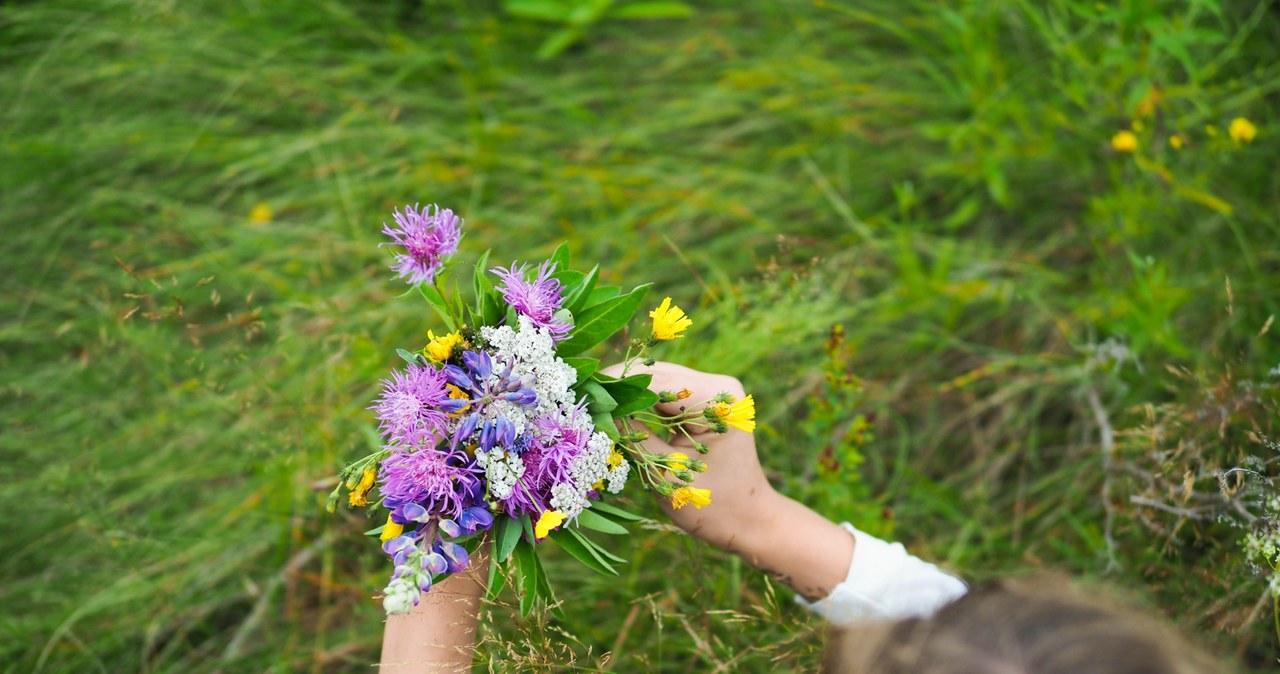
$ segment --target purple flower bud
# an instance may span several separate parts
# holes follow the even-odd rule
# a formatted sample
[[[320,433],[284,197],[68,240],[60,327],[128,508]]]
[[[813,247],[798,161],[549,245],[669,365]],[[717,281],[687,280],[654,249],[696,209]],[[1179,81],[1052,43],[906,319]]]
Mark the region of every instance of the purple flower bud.
[[[468,399],[449,398],[438,405],[439,409],[447,413],[452,414],[457,412],[470,405],[472,401]]]
[[[486,452],[492,449],[495,441],[496,429],[496,424],[491,421],[486,423],[481,427],[479,441],[480,447]]]
[[[444,557],[446,561],[448,571],[452,573],[456,573],[466,569],[469,562],[469,555],[463,546],[455,543],[444,541],[436,542],[436,547]]]
[[[459,518],[459,522],[468,533],[473,533],[478,530],[488,530],[492,525],[494,520],[493,516],[487,509],[478,507],[470,507],[465,510]]]
[[[462,358],[463,362],[481,383],[489,378],[492,373],[492,363],[487,353],[483,352],[468,351],[464,351]]]
[[[417,522],[422,523],[427,521],[431,518],[424,507],[416,503],[408,503],[400,506],[392,512],[392,519],[397,522],[406,524],[412,522]]]
[[[411,567],[403,565],[399,566],[396,566],[393,573],[392,578],[394,580],[401,578],[407,575],[411,575],[415,572]]]
[[[454,365],[449,364],[444,366],[443,371],[448,382],[456,386],[465,390],[475,389],[475,385],[465,370]]]
[[[509,446],[514,443],[516,431],[514,424],[505,417],[499,417],[495,423],[496,430],[494,439],[504,447]]]
[[[473,413],[462,418],[454,434],[453,443],[455,450],[457,445],[468,439],[475,431],[478,421],[478,415]]]
[[[448,564],[443,556],[435,552],[431,552],[422,557],[422,569],[433,574],[441,574],[448,570]]]
[[[457,537],[461,535],[462,531],[458,523],[453,520],[441,520],[438,525],[439,530],[451,537]]]
[[[537,400],[537,396],[534,390],[527,388],[522,388],[515,392],[505,394],[501,397],[509,402],[524,406],[533,405]]]
[[[394,555],[403,550],[409,549],[410,550],[414,548],[414,542],[411,537],[402,535],[391,539],[383,543],[382,549],[387,554]]]
[[[418,586],[422,593],[430,590],[432,585],[432,575],[425,573],[417,575]]]

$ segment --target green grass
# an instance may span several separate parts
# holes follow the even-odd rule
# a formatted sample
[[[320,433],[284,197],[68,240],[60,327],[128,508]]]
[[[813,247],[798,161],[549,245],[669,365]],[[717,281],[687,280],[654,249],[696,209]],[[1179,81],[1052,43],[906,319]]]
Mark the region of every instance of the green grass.
[[[759,401],[761,455],[776,484],[824,511],[893,533],[914,551],[977,578],[1051,568],[1106,582],[1182,625],[1199,643],[1252,669],[1270,665],[1279,640],[1264,579],[1248,568],[1237,545],[1243,529],[1133,506],[1151,474],[1177,484],[1188,467],[1212,495],[1216,470],[1275,453],[1249,437],[1277,439],[1276,332],[1258,334],[1280,307],[1280,176],[1277,172],[1280,16],[1264,2],[789,2],[742,11],[734,2],[700,2],[696,18],[662,22],[605,21],[554,61],[532,58],[553,28],[504,15],[498,3],[50,1],[0,4],[0,221],[6,230],[0,303],[0,579],[0,659],[6,671],[360,671],[377,659],[385,559],[363,538],[361,516],[324,514],[325,480],[370,442],[368,406],[381,375],[435,323],[387,272],[377,233],[394,206],[415,200],[453,206],[469,220],[463,258],[492,246],[497,260],[536,258],[568,239],[578,260],[599,261],[613,283],[653,282],[692,313],[697,328],[666,357],[740,376]],[[504,600],[488,616],[480,658],[489,667],[707,669],[762,671],[812,667],[821,651],[820,628],[753,570],[661,527],[631,536],[621,581],[593,577],[564,556],[548,555],[567,618],[519,620]],[[863,388],[837,399],[876,418],[859,467],[833,479],[815,468],[833,420],[820,414],[824,338],[841,322]],[[1115,153],[1108,140],[1137,120],[1138,153]],[[1117,366],[1089,356],[1111,338],[1133,357]],[[1226,128],[1238,116],[1258,126],[1253,143],[1232,142]],[[1101,419],[1118,431],[1112,470],[1105,471]],[[1140,113],[1154,86],[1162,93],[1150,116]],[[269,205],[270,221],[250,222],[256,204]]]

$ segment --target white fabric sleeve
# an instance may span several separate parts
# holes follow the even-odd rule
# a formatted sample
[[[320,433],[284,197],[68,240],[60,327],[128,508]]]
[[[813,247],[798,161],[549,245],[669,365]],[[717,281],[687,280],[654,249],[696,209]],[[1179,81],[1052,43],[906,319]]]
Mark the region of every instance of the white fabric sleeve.
[[[855,549],[847,577],[825,599],[810,602],[797,595],[796,601],[836,625],[846,625],[856,620],[893,619],[929,616],[944,605],[967,592],[967,586],[957,578],[942,571],[935,566],[909,554],[899,542],[891,544],[858,530],[846,522],[841,526],[855,537]]]

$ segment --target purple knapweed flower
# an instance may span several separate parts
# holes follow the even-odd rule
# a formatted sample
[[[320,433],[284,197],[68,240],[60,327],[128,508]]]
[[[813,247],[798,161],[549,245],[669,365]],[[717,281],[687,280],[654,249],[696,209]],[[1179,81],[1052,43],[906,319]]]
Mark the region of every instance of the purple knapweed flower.
[[[586,447],[591,435],[591,431],[576,427],[573,423],[574,418],[581,413],[581,408],[573,408],[567,421],[558,414],[542,415],[532,421],[537,433],[532,444],[540,446],[539,460],[535,468],[538,474],[553,483],[570,482],[569,470],[575,458],[579,456]]]
[[[384,504],[392,510],[392,519],[401,523],[422,522],[432,517],[458,519],[467,509],[482,504],[481,469],[462,451],[419,446],[413,452],[398,446],[381,462],[379,471],[380,489],[385,498]]]
[[[466,402],[449,397],[446,374],[436,368],[409,364],[405,371],[394,371],[391,378],[383,381],[383,390],[380,398],[370,409],[375,410],[383,434],[391,444],[431,444],[435,441],[447,437],[448,414],[459,410]]]
[[[546,260],[538,267],[535,279],[531,282],[526,279],[527,264],[517,267],[514,262],[509,268],[497,267],[491,271],[504,281],[497,288],[509,305],[515,308],[517,312],[530,318],[535,325],[548,330],[552,339],[558,341],[564,339],[573,327],[556,319],[555,314],[561,307],[563,300],[561,282],[551,276],[555,269],[555,264]]]
[[[463,221],[450,210],[431,205],[419,211],[416,205],[394,213],[394,218],[398,228],[394,229],[384,224],[383,233],[391,239],[391,243],[403,247],[404,253],[398,253],[392,269],[411,284],[432,282],[445,257],[456,253],[460,239],[460,231]]]

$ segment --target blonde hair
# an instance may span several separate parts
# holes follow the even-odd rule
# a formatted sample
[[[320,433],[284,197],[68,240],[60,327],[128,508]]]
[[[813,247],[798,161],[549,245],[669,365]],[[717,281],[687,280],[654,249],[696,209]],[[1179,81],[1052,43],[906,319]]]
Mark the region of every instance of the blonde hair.
[[[829,639],[824,671],[834,674],[954,674],[969,673],[1014,674],[1203,674],[1225,672],[1224,668],[1187,644],[1179,635],[1151,618],[1113,604],[1072,591],[1064,578],[1029,580],[1002,580],[980,585],[929,618],[861,625],[834,631]]]

